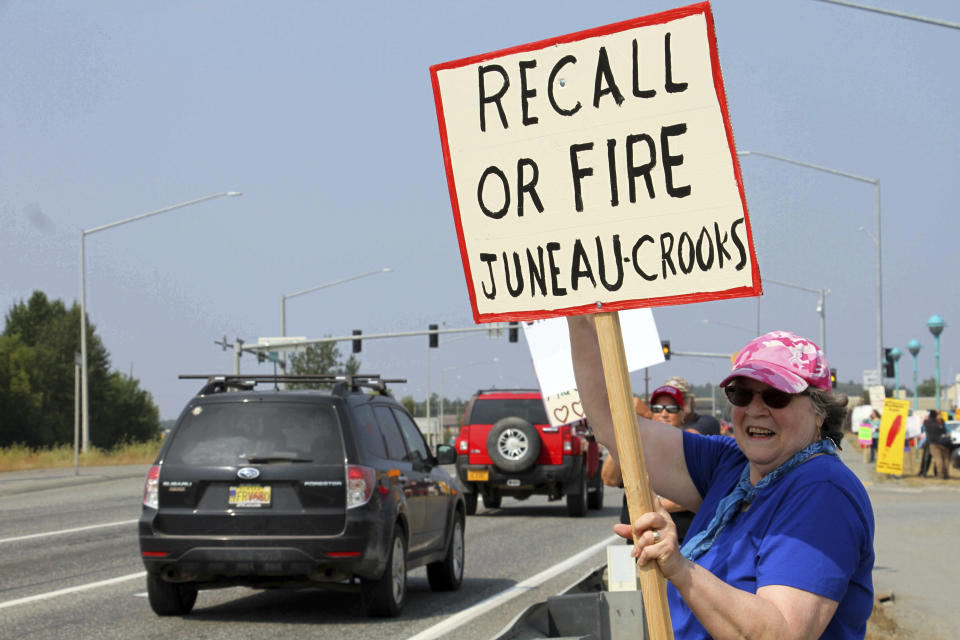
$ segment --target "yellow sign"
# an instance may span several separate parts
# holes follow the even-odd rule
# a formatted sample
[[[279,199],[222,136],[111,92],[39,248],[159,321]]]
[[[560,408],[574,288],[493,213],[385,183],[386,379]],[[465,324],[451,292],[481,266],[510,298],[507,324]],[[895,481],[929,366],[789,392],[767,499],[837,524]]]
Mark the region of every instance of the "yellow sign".
[[[910,402],[906,400],[899,400],[891,398],[884,399],[877,455],[877,471],[883,473],[902,475],[903,471],[903,458],[906,424],[909,411]]]

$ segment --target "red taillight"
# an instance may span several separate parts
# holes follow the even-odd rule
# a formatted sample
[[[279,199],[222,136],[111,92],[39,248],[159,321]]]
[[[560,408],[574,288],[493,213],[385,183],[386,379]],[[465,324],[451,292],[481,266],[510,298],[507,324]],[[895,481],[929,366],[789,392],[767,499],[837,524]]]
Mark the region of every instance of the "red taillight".
[[[143,503],[146,506],[154,509],[158,509],[158,494],[160,465],[152,465],[147,474],[144,488]]]
[[[369,501],[376,483],[376,472],[373,468],[357,465],[347,465],[347,482],[346,505],[348,509],[361,506]]]
[[[153,557],[160,558],[168,556],[168,552],[162,551],[143,551],[142,554],[143,557]]]
[[[362,552],[358,551],[352,551],[348,552],[328,552],[327,556],[332,558],[351,557],[359,557]]]

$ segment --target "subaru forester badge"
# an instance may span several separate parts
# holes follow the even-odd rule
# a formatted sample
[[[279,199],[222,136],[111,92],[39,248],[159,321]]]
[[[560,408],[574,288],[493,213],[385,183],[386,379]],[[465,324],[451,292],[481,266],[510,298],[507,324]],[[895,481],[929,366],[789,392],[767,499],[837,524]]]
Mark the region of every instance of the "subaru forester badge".
[[[252,480],[258,478],[261,472],[257,469],[252,467],[243,467],[238,470],[237,473],[238,478],[245,480]]]

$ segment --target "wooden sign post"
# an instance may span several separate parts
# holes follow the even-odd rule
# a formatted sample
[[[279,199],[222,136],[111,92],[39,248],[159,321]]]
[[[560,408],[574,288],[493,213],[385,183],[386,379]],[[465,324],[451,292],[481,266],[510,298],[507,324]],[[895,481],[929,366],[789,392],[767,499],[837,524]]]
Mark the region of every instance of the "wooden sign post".
[[[630,514],[635,517],[653,506],[638,435],[618,316],[619,310],[759,295],[762,289],[723,86],[709,2],[702,3],[430,67],[448,186],[470,301],[476,322],[525,321],[598,312],[597,326]],[[651,638],[672,638],[664,580],[655,565],[640,574]]]
[[[614,427],[617,449],[631,522],[642,514],[654,510],[654,497],[650,488],[638,430],[632,392],[617,312],[598,313],[595,322]],[[648,563],[642,567],[638,567],[640,584],[649,636],[653,638],[673,638],[665,580],[656,563]]]

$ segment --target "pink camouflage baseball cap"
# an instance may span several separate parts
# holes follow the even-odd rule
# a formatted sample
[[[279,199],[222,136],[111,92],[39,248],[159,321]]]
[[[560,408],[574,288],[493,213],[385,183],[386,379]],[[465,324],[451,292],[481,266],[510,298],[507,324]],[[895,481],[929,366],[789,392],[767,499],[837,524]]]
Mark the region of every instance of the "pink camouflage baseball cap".
[[[746,377],[761,382],[788,393],[799,393],[805,390],[811,385],[832,393],[829,369],[823,352],[816,344],[809,340],[787,331],[773,331],[751,340],[738,354],[733,364],[732,370],[718,386],[725,387],[736,377]]]

